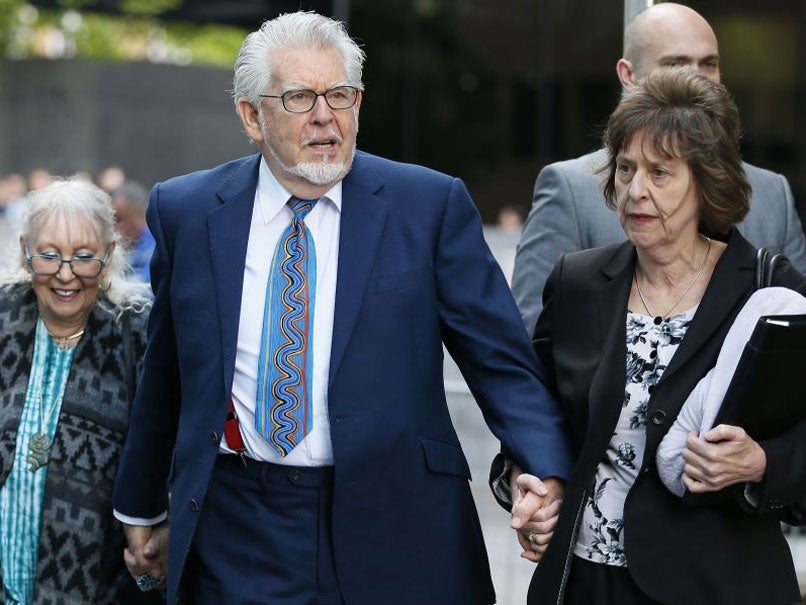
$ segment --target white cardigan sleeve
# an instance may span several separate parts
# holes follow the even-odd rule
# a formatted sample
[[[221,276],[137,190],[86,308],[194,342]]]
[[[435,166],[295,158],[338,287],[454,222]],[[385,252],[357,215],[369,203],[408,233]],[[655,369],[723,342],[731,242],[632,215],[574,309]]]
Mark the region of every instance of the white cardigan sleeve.
[[[685,402],[673,425],[661,442],[656,453],[656,462],[661,480],[671,492],[681,497],[686,492],[682,478],[685,463],[682,456],[688,433],[696,429],[700,436],[711,429],[744,349],[751,336],[760,317],[769,315],[798,314],[806,313],[806,298],[791,289],[778,287],[762,288],[753,293],[737,316],[726,337],[714,367],[698,383]]]

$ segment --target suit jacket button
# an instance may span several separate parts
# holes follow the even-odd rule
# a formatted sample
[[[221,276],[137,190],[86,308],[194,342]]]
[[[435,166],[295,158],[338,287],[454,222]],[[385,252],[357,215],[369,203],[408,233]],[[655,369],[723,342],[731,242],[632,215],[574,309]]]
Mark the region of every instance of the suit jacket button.
[[[197,501],[198,500],[192,499],[190,501],[190,507],[191,511],[196,512],[199,510],[199,505]]]
[[[651,422],[655,425],[659,426],[664,424],[666,419],[666,413],[662,410],[658,410],[653,413],[651,417]]]
[[[300,478],[301,474],[299,470],[293,470],[289,475],[290,480],[293,482],[297,482]]]

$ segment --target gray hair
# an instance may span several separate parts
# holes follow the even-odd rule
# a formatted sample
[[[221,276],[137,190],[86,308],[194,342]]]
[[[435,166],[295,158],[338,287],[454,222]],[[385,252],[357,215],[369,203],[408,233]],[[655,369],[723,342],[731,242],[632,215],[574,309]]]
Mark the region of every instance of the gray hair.
[[[58,179],[46,187],[29,193],[25,199],[25,207],[21,220],[19,238],[28,244],[35,240],[44,226],[54,219],[69,224],[82,220],[90,227],[104,248],[119,240],[115,228],[115,214],[108,194],[93,184],[73,177],[68,179]],[[127,309],[141,311],[152,303],[150,287],[133,277],[123,246],[117,246],[107,265],[108,288],[105,292],[106,296],[119,313]],[[1,276],[0,281],[7,283],[30,281],[31,277],[24,256],[20,250],[19,257],[19,266]]]
[[[245,98],[255,105],[259,105],[260,95],[264,92],[271,79],[271,60],[273,55],[280,50],[301,47],[321,50],[334,49],[341,56],[349,84],[363,91],[362,74],[365,53],[348,34],[342,22],[311,12],[300,11],[281,15],[275,18],[264,22],[258,30],[247,35],[235,62],[232,98],[237,103],[240,98]]]
[[[147,209],[149,201],[149,191],[142,185],[136,181],[126,180],[122,185],[111,192],[111,198],[114,200],[120,198],[124,200],[134,209],[144,215]]]

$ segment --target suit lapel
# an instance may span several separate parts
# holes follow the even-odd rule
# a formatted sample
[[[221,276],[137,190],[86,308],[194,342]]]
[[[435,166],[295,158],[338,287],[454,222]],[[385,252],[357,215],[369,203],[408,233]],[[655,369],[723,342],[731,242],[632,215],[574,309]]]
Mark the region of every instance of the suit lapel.
[[[714,364],[720,348],[711,346],[709,341],[715,337],[723,339],[727,328],[724,323],[731,321],[746,298],[743,294],[749,289],[755,264],[755,258],[751,248],[740,244],[741,237],[735,229],[726,249],[716,266],[696,313],[681,343],[659,381],[656,390],[649,401],[647,415],[660,411],[669,419],[676,418],[696,382],[685,384],[690,377],[687,371],[679,372],[681,368],[689,367],[696,371],[708,362]],[[651,423],[647,425],[646,451],[653,455],[660,441],[668,429],[668,424],[655,425]],[[713,351],[713,360],[697,354],[710,346]],[[694,366],[688,363],[693,360]]]
[[[744,303],[742,292],[748,287],[748,281],[741,276],[750,274],[745,271],[754,271],[754,258],[734,240],[741,237],[735,229],[728,242],[728,246],[717,264],[695,315],[679,347],[662,376],[661,381],[669,380],[687,361],[701,349],[732,313],[733,308]]]
[[[384,183],[361,154],[357,153],[351,170],[343,182],[337,282],[330,366],[329,387],[333,384],[345,351],[366,291],[368,281],[383,231],[383,227],[388,211],[388,202],[379,195]]]
[[[626,373],[626,313],[635,261],[634,248],[629,244],[624,244],[614,254],[602,267],[603,286],[595,294],[599,333],[604,342],[602,350],[606,352],[593,376],[589,393],[589,410],[588,437],[598,443],[591,451],[602,452],[612,435],[608,432],[597,430],[602,426],[615,426],[624,396]],[[741,305],[745,297],[743,293],[748,287],[755,264],[754,255],[747,252],[748,247],[740,245],[741,236],[734,230],[726,249],[716,267],[693,320],[682,342],[662,376],[659,385],[673,379],[679,369],[695,356],[735,313],[735,307]],[[667,418],[675,418],[686,397],[658,399],[665,391],[658,388],[650,399],[648,415],[661,406]],[[649,424],[647,431],[647,451],[652,451],[665,431],[665,427]]]
[[[635,261],[635,251],[631,244],[625,243],[617,248],[614,254],[602,267],[603,286],[595,297],[597,303],[599,335],[605,340],[602,350],[607,352],[593,376],[589,393],[590,411],[590,421],[587,429],[591,435],[603,435],[606,440],[610,439],[611,434],[598,430],[602,426],[614,426],[624,398],[624,387],[626,376],[626,320],[627,306]]]
[[[257,184],[260,155],[256,155],[234,168],[232,173],[216,193],[222,204],[207,215],[212,270],[218,311],[224,368],[225,390],[229,393],[233,378],[246,257],[254,199]]]

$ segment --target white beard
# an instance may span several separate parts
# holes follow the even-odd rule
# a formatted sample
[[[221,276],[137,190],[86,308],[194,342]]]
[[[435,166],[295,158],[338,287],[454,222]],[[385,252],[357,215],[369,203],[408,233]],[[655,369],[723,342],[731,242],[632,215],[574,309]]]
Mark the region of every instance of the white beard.
[[[332,163],[328,163],[328,157],[324,155],[322,163],[302,163],[289,167],[283,166],[271,147],[267,145],[275,159],[285,171],[301,178],[315,185],[320,186],[328,185],[339,181],[343,179],[349,171],[349,168],[342,162],[336,164]],[[354,148],[351,157],[351,162],[354,154]]]
[[[350,170],[355,153],[355,145],[352,146],[349,162],[329,163],[329,156],[322,156],[322,163],[300,163],[293,166],[287,166],[282,160],[272,145],[263,116],[259,114],[258,118],[266,149],[280,168],[287,173],[299,177],[316,186],[324,186],[333,184],[343,179]]]

